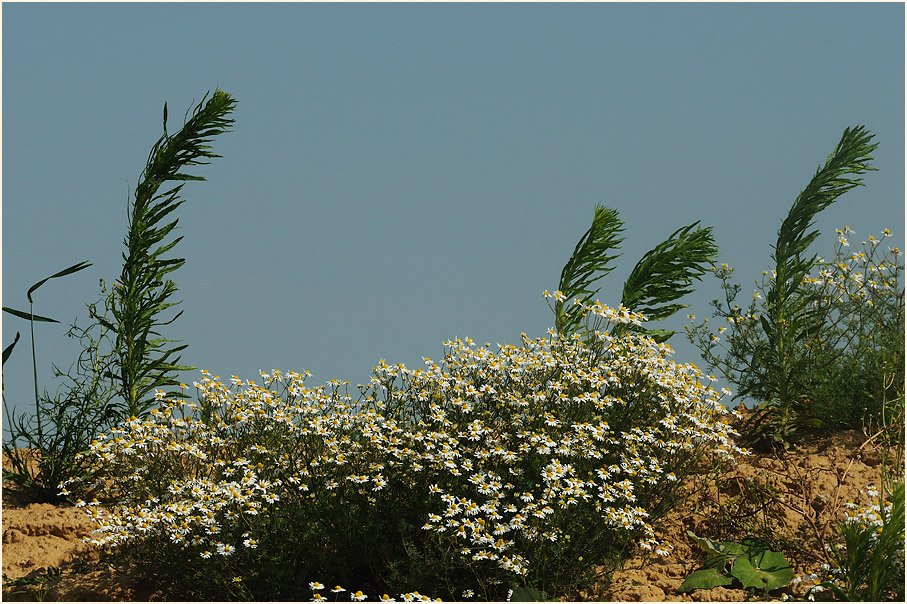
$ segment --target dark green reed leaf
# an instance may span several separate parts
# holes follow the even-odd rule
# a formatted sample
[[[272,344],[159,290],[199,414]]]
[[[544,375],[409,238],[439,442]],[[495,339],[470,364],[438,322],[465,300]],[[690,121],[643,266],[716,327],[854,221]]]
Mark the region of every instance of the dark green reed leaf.
[[[92,265],[91,260],[86,260],[71,266],[42,280],[31,286],[27,292],[27,297],[30,303],[34,302],[32,301],[31,294],[48,280],[68,275],[82,270]]]
[[[29,312],[21,311],[7,307],[2,307],[3,311],[26,320],[33,320],[37,322],[44,322],[59,323],[59,321],[51,318],[38,315],[33,315]]]
[[[9,357],[13,349],[20,338],[20,334],[21,333],[17,332],[13,342],[7,347],[3,350],[2,355],[2,361],[4,364]]]
[[[556,320],[556,329],[561,333],[568,335],[576,332],[579,328],[583,315],[583,308],[574,304],[574,300],[578,299],[587,304],[592,302],[599,289],[592,289],[592,284],[600,278],[613,270],[614,266],[608,266],[611,260],[617,258],[620,254],[608,255],[611,251],[619,248],[623,238],[619,235],[623,230],[623,224],[615,210],[596,205],[592,224],[576,245],[573,253],[563,268],[558,289],[566,296],[565,300],[556,302],[555,308]]]

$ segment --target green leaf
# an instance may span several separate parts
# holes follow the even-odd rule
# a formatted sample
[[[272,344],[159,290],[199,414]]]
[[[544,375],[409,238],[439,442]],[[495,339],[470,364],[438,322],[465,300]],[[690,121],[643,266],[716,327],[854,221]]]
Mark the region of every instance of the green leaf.
[[[31,286],[27,292],[27,297],[30,303],[34,302],[32,301],[31,294],[48,280],[68,275],[82,270],[92,265],[89,259],[71,266],[42,280]]]
[[[780,228],[772,257],[776,264],[776,274],[773,287],[767,299],[773,321],[780,318],[779,314],[800,285],[803,278],[813,266],[816,257],[804,258],[803,254],[820,233],[816,230],[805,232],[813,226],[816,214],[834,202],[843,194],[855,187],[862,185],[862,179],[846,177],[850,175],[859,175],[874,169],[869,164],[872,158],[870,154],[878,145],[869,143],[873,137],[862,125],[853,129],[846,129],[834,151],[828,157],[824,166],[820,166],[804,190],[799,194]]]
[[[721,553],[727,557],[731,558],[744,555],[749,551],[749,547],[743,544],[727,541],[729,542],[722,542],[720,546],[721,550]]]
[[[618,235],[624,230],[617,211],[596,204],[592,225],[578,242],[570,258],[563,268],[558,288],[567,298],[563,301],[558,301],[555,306],[556,328],[559,333],[569,335],[578,331],[583,315],[583,309],[574,303],[575,298],[587,304],[591,302],[598,289],[592,289],[592,284],[613,269],[607,265],[620,254],[608,255],[609,251],[619,248],[624,238]]]
[[[707,568],[695,571],[688,576],[677,590],[679,593],[686,593],[698,589],[710,589],[715,587],[731,585],[733,582],[733,578],[727,575],[718,568]]]
[[[2,307],[3,311],[23,319],[28,320],[33,320],[37,322],[47,322],[58,323],[59,321],[51,318],[45,317],[38,315],[33,315],[29,312],[21,311],[7,307]]]
[[[688,530],[686,533],[691,538],[710,556],[720,556],[723,552],[723,545],[710,539],[697,537],[693,532]]]
[[[738,579],[745,588],[753,588],[768,591],[785,586],[793,577],[794,573],[792,568],[781,553],[765,550],[752,552],[747,556],[740,556],[734,563],[731,574]]]
[[[17,332],[13,342],[7,347],[3,350],[2,355],[2,363],[5,363],[9,357],[13,349],[20,338],[20,334],[21,333]]]

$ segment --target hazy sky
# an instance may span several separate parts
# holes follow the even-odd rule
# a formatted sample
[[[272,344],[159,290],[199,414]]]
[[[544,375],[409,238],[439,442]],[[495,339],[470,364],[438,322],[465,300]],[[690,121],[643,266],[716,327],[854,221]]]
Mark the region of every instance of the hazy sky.
[[[905,9],[903,4],[442,4],[355,5],[351,4],[2,4],[2,305],[28,310],[25,291],[35,282],[80,260],[92,259],[92,268],[46,284],[35,293],[35,312],[62,320],[63,325],[37,325],[38,363],[44,385],[51,393],[50,364],[69,367],[79,350],[63,336],[68,322],[86,319],[85,303],[98,300],[98,281],[119,276],[129,198],[160,131],[163,102],[169,105],[171,133],[206,91],[219,87],[238,99],[234,131],[214,140],[219,159],[194,171],[208,181],[185,186],[176,254],[188,262],[174,274],[184,314],[165,334],[189,344],[182,361],[219,374],[257,380],[259,369],[310,370],[313,385],[335,378],[364,383],[379,359],[420,367],[422,357],[440,358],[443,340],[468,336],[480,343],[519,343],[520,332],[542,337],[554,320],[541,292],[556,288],[561,270],[599,203],[617,209],[626,225],[624,254],[602,285],[601,301],[617,305],[624,279],[641,255],[678,228],[698,220],[713,228],[723,261],[735,266],[745,294],[767,265],[778,227],[797,195],[834,147],[846,127],[863,124],[877,135],[876,172],[819,216],[816,252],[831,255],[835,227],[849,225],[860,239],[890,227],[894,244],[904,248]],[[21,330],[23,337],[5,368],[5,394],[11,405],[32,404],[28,323],[3,314],[3,347]],[[719,294],[717,281],[709,276],[686,301],[699,317],[710,314],[707,302]],[[701,361],[680,334],[671,340],[678,361]],[[681,328],[687,312],[666,326]]]

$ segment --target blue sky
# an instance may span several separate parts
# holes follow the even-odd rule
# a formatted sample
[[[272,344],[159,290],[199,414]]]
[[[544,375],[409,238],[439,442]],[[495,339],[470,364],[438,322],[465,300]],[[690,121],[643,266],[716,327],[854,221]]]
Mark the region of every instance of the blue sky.
[[[165,333],[189,345],[182,361],[225,376],[257,379],[259,369],[310,370],[315,384],[334,378],[363,383],[379,359],[419,366],[423,356],[440,358],[443,340],[469,336],[481,343],[517,343],[521,332],[541,337],[554,320],[541,291],[556,288],[560,272],[599,203],[618,210],[626,226],[623,255],[602,284],[601,301],[616,305],[624,279],[640,256],[676,229],[698,220],[713,228],[723,261],[735,267],[744,290],[767,266],[778,228],[792,203],[849,125],[867,125],[880,143],[866,186],[852,191],[819,216],[816,252],[831,255],[835,227],[848,225],[864,238],[890,227],[894,244],[904,248],[904,4],[369,4],[3,4],[2,9],[2,287],[2,305],[27,309],[26,289],[40,279],[85,258],[95,262],[91,269],[45,284],[35,295],[35,312],[58,318],[62,326],[38,325],[38,360],[43,386],[53,391],[49,364],[69,367],[79,348],[65,339],[66,324],[86,318],[85,303],[97,300],[99,278],[112,282],[119,275],[129,197],[161,128],[161,106],[169,104],[171,133],[206,91],[219,87],[238,99],[234,130],[214,141],[221,158],[195,171],[208,179],[184,188],[177,255],[188,260],[174,275],[184,315]],[[21,329],[22,339],[5,368],[5,394],[12,407],[30,403],[32,383],[26,322],[3,315],[3,346]],[[702,317],[720,289],[709,276],[686,301]],[[671,340],[678,361],[701,361],[680,334]],[[686,312],[666,326],[682,327]]]

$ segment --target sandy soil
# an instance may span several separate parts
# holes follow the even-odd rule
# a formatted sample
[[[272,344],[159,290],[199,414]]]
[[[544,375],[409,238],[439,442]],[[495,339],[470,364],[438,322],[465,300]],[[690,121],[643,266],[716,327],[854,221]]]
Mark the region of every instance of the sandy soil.
[[[777,539],[787,558],[799,573],[817,571],[822,561],[822,538],[834,535],[835,523],[843,517],[842,504],[848,500],[861,501],[861,493],[869,484],[879,485],[881,449],[855,430],[820,438],[811,438],[788,451],[760,452],[743,459],[737,467],[726,469],[704,490],[666,520],[666,536],[676,548],[668,559],[648,560],[636,556],[614,575],[612,583],[573,596],[578,599],[601,601],[745,601],[745,591],[720,587],[681,595],[676,590],[690,572],[699,568],[706,557],[686,534],[687,530],[719,541],[741,539],[744,532]],[[2,545],[3,599],[13,601],[118,601],[155,599],[155,591],[135,574],[118,570],[104,561],[104,555],[82,543],[81,538],[91,532],[92,524],[81,510],[71,507],[31,503],[12,487],[2,489]],[[791,595],[802,595],[805,585],[784,588]]]
[[[686,531],[718,541],[738,541],[747,536],[759,537],[783,553],[796,572],[804,575],[819,571],[824,560],[823,542],[837,535],[837,524],[844,516],[843,504],[849,501],[867,504],[864,491],[870,484],[880,488],[882,448],[858,431],[845,431],[833,435],[807,438],[789,450],[759,451],[741,459],[739,464],[722,472],[705,491],[692,498],[688,505],[668,516],[663,534],[675,547],[671,555],[663,559],[632,558],[613,578],[611,584],[578,596],[588,601],[746,601],[746,591],[721,587],[684,594],[676,591],[691,572],[700,568],[707,557]],[[804,596],[808,586],[805,582],[772,592],[775,600],[784,593],[796,597]],[[903,476],[904,461],[893,448],[888,451],[888,465],[900,465]],[[740,407],[745,419],[752,413]]]

